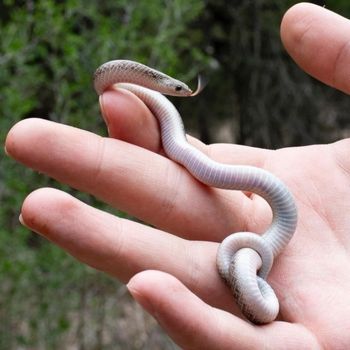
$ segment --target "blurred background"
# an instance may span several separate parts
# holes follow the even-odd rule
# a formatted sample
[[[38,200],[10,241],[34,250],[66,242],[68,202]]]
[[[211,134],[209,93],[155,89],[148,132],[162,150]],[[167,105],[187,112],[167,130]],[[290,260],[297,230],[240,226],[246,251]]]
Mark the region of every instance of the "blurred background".
[[[186,130],[206,142],[233,142],[260,147],[272,148],[330,142],[350,135],[350,98],[319,83],[301,71],[287,55],[280,42],[279,25],[284,12],[297,1],[279,0],[124,0],[104,1],[78,0],[56,1],[50,0],[24,1],[2,0],[0,4],[0,132],[2,144],[10,127],[21,119],[32,117],[44,118],[106,135],[106,129],[99,112],[98,99],[92,87],[92,74],[99,65],[106,61],[118,58],[126,58],[142,62],[183,80],[194,87],[198,73],[204,73],[210,83],[196,99],[173,99],[184,118]],[[32,190],[44,186],[51,186],[65,190],[89,204],[120,216],[127,215],[105,205],[90,195],[78,192],[17,164],[6,156],[0,149],[0,349],[177,349],[151,318],[146,315],[130,298],[124,286],[117,281],[81,264],[40,237],[19,225],[18,217],[22,201]],[[350,2],[346,0],[331,0],[317,3],[350,18]]]

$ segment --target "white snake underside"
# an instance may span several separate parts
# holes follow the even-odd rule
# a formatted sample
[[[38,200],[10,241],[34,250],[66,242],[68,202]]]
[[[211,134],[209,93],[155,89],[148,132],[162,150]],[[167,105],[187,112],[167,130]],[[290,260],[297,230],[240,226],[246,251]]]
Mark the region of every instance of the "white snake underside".
[[[162,94],[177,96],[190,96],[194,95],[187,85],[143,64],[126,60],[116,60],[105,63],[96,70],[94,77],[95,90],[99,95],[112,85],[117,84],[118,88],[123,88],[129,90],[141,99],[148,107],[158,120],[160,126],[163,149],[169,158],[181,164],[199,181],[209,186],[226,189],[246,191],[256,193],[265,199],[271,207],[273,214],[273,220],[267,231],[263,235],[247,232],[234,233],[225,238],[218,248],[217,257],[217,266],[220,274],[232,289],[234,297],[243,314],[253,323],[261,324],[271,322],[277,317],[279,310],[278,299],[266,280],[274,259],[288,243],[295,231],[297,222],[297,212],[294,200],[289,190],[280,180],[270,173],[257,167],[237,165],[230,165],[219,163],[209,158],[187,142],[181,117],[175,107]]]

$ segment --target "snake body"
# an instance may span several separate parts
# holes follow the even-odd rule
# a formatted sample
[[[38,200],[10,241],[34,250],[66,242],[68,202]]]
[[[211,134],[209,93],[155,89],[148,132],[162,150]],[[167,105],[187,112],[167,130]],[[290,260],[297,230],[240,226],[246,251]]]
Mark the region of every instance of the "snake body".
[[[125,60],[115,60],[106,63],[99,67],[94,74],[94,86],[97,94],[101,95],[106,89],[115,84],[119,88],[127,89],[140,98],[157,118],[160,126],[162,143],[165,152],[168,157],[182,165],[199,181],[209,186],[225,189],[247,191],[257,194],[265,199],[271,207],[273,215],[272,223],[265,233],[261,235],[249,232],[234,233],[227,236],[219,246],[217,253],[217,264],[218,272],[232,289],[234,297],[243,314],[253,323],[262,324],[271,322],[277,317],[279,310],[279,302],[273,290],[266,280],[274,259],[288,243],[295,231],[297,222],[297,209],[292,195],[283,182],[267,171],[253,166],[233,165],[219,163],[211,159],[187,142],[182,119],[175,107],[163,94],[175,96],[193,96],[199,92],[193,93],[186,84],[147,66],[136,62]]]

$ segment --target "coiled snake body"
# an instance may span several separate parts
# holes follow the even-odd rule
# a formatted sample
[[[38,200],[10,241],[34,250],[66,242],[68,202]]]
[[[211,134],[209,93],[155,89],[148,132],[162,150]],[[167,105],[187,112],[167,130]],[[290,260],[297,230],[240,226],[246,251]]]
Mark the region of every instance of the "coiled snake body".
[[[116,60],[105,63],[97,69],[94,75],[94,85],[96,92],[100,95],[109,87],[114,84],[119,88],[127,89],[140,98],[148,107],[158,120],[161,131],[162,144],[165,152],[169,158],[181,164],[199,181],[209,186],[226,189],[246,191],[256,193],[265,199],[271,207],[273,214],[273,220],[267,231],[263,235],[247,232],[234,233],[225,238],[219,246],[217,254],[217,266],[220,274],[232,289],[234,297],[243,314],[253,323],[260,324],[272,322],[277,316],[279,311],[278,299],[266,280],[274,259],[290,240],[295,230],[297,222],[297,212],[293,197],[284,184],[272,174],[262,169],[250,166],[232,165],[219,163],[209,158],[187,142],[181,117],[173,105],[163,94],[175,96],[192,96],[198,94],[198,89],[194,93],[183,83],[147,66],[136,62],[125,60]]]

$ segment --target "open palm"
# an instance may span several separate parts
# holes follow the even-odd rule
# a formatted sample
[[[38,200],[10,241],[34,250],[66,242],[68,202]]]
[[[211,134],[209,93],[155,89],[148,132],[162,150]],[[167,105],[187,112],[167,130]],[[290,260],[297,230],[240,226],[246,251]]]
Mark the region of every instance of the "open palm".
[[[254,326],[239,318],[231,293],[217,273],[215,260],[218,243],[230,233],[240,231],[262,232],[270,222],[271,214],[268,205],[258,196],[209,188],[196,181],[185,169],[163,156],[157,123],[143,103],[127,91],[107,91],[100,100],[111,138],[106,139],[85,131],[37,119],[25,120],[14,126],[7,137],[6,146],[8,153],[18,161],[83,191],[91,193],[114,206],[154,225],[157,229],[116,217],[88,206],[64,193],[53,189],[41,189],[28,196],[22,207],[22,222],[33,230],[44,235],[80,260],[125,282],[135,299],[152,314],[180,346],[189,349],[346,349],[350,344],[350,218],[346,215],[350,207],[350,139],[331,144],[270,151],[234,145],[204,145],[197,140],[189,138],[192,143],[217,161],[234,164],[254,165],[268,170],[283,180],[295,195],[299,211],[299,221],[297,231],[289,245],[275,261],[269,280],[280,300],[281,311],[279,320],[264,326]],[[350,61],[350,50],[345,50],[350,23],[343,18],[316,6],[302,4],[290,9],[282,24],[282,37],[289,52],[304,69],[321,80],[346,92],[350,92],[350,80],[346,81],[346,71]],[[329,42],[333,42],[316,61],[314,55]]]

